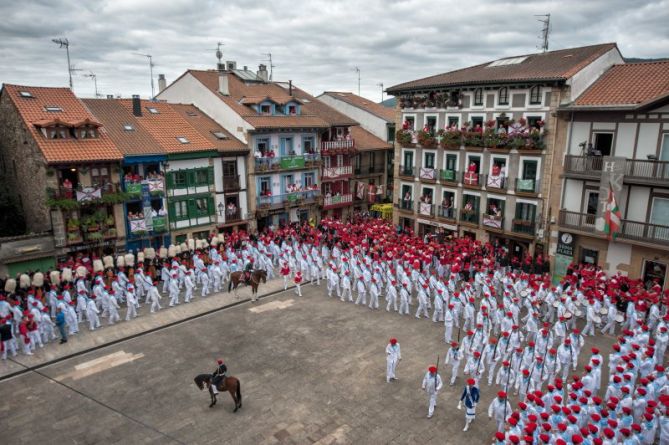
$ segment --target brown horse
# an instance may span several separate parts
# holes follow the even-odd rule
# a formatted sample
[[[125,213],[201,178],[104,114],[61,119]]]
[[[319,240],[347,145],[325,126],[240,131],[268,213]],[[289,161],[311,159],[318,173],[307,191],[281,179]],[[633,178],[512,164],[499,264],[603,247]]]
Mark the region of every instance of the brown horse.
[[[237,412],[238,409],[242,407],[242,398],[240,381],[236,377],[230,376],[222,379],[216,388],[221,392],[228,391],[232,397],[235,404],[235,408],[233,412]],[[213,391],[211,384],[212,380],[211,374],[200,374],[194,378],[194,380],[199,389],[203,390],[205,385],[209,391],[211,398],[210,408],[214,406],[217,402],[217,398]]]
[[[252,270],[249,282],[252,292],[252,301],[255,301],[257,299],[257,295],[258,289],[260,282],[266,283],[267,276],[266,271],[257,269],[253,271]],[[235,295],[237,298],[237,289],[240,283],[247,284],[244,280],[244,272],[238,271],[230,274],[230,282],[228,288],[228,292],[234,290]]]

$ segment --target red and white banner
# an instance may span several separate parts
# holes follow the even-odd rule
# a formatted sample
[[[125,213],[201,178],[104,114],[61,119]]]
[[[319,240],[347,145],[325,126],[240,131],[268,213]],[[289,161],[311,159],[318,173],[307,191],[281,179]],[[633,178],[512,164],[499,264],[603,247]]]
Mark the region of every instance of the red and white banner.
[[[362,182],[358,182],[357,185],[357,198],[363,200],[365,197],[366,188],[366,184]]]
[[[436,170],[432,168],[420,168],[420,178],[423,179],[433,180],[436,179]]]
[[[80,191],[76,192],[77,201],[82,202],[97,200],[101,199],[101,188],[85,187]]]

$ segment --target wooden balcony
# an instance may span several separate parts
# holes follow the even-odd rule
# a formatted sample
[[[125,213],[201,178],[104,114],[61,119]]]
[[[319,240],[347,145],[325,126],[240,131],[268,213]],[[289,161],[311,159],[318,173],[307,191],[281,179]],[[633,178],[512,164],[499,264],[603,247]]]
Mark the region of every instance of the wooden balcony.
[[[435,205],[422,202],[418,202],[416,208],[418,215],[425,217],[433,218],[435,215]]]
[[[669,161],[659,161],[635,159],[627,159],[625,163],[624,182],[645,185],[665,185],[669,184]],[[603,157],[599,156],[585,156],[565,155],[564,175],[570,177],[588,179],[598,179],[601,175],[603,164]]]
[[[513,219],[512,222],[511,230],[513,233],[522,235],[534,238],[536,231],[536,222],[531,220]]]
[[[239,175],[233,176],[227,176],[223,175],[223,192],[234,192],[240,190],[240,179]]]
[[[481,216],[482,225],[487,229],[491,229],[495,231],[504,231],[504,215],[491,215],[484,212]]]
[[[397,207],[400,211],[413,213],[414,211],[414,202],[411,200],[398,199],[397,203]]]
[[[329,156],[344,155],[346,154],[351,155],[357,152],[354,139],[348,140],[326,141],[321,141],[321,152],[322,156]]]
[[[351,205],[353,201],[353,195],[349,193],[348,194],[329,196],[324,197],[323,202],[323,210],[327,210],[329,209],[343,207]]]
[[[400,165],[399,174],[400,177],[413,178],[415,177],[415,167],[412,166],[408,166]]]
[[[669,226],[655,224],[644,222],[640,222],[623,219],[621,222],[621,230],[616,234],[616,239],[622,241],[626,240],[636,242],[654,245],[669,246]],[[582,232],[591,233],[597,236],[605,237],[607,235],[602,232],[597,231],[595,227],[595,215],[569,211],[565,210],[560,210],[558,223],[560,227]]]
[[[323,180],[344,179],[351,177],[353,173],[353,169],[351,165],[346,165],[342,166],[328,167],[323,167],[322,174]]]
[[[446,208],[440,205],[441,206],[436,206],[437,212],[437,217],[442,220],[449,222],[454,223],[457,221],[458,210],[452,207]]]

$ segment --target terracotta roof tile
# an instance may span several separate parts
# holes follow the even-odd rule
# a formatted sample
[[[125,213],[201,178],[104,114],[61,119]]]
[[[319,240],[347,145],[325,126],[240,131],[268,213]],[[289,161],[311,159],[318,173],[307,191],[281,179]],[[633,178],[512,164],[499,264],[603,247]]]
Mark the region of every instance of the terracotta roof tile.
[[[575,101],[573,105],[577,107],[582,106],[596,107],[635,106],[660,98],[669,94],[669,61],[649,62],[614,65],[583,93]]]
[[[186,104],[171,104],[172,108],[178,113],[196,130],[218,149],[219,152],[249,152],[248,146],[233,136],[211,118],[194,105]],[[213,133],[220,133],[225,135],[227,139],[220,139]]]
[[[135,117],[129,109],[122,104],[120,100],[112,99],[82,99],[84,103],[92,112],[104,125],[103,131],[108,134],[122,153],[127,156],[154,155],[165,155],[166,152],[144,127],[135,121]],[[127,130],[123,128],[128,125],[131,126],[133,130]]]
[[[355,141],[355,145],[358,150],[363,151],[388,150],[392,149],[392,145],[386,142],[359,126],[354,126],[350,128],[352,137]]]
[[[395,112],[394,108],[390,108],[374,102],[361,96],[356,95],[350,92],[339,92],[327,91],[323,93],[336,99],[347,103],[385,120],[390,123],[395,122]]]
[[[103,161],[113,161],[122,159],[122,155],[108,135],[103,131],[99,131],[99,137],[91,139],[47,139],[35,125],[35,123],[43,124],[56,119],[69,125],[75,127],[88,120],[97,126],[97,119],[79,99],[72,92],[69,88],[34,87],[4,84],[2,93],[7,95],[17,108],[19,114],[34,138],[48,163],[88,162]],[[45,107],[60,107],[62,111],[51,112],[46,111]],[[33,97],[22,97],[19,92],[28,92]]]
[[[540,53],[515,56],[517,58],[526,58],[519,63],[496,66],[489,66],[493,61],[396,85],[386,89],[391,94],[397,94],[403,91],[440,87],[497,83],[544,81],[558,81],[568,79],[590,63],[607,52],[618,47],[614,42],[596,45],[565,49]],[[515,57],[507,57],[499,60],[511,59]]]

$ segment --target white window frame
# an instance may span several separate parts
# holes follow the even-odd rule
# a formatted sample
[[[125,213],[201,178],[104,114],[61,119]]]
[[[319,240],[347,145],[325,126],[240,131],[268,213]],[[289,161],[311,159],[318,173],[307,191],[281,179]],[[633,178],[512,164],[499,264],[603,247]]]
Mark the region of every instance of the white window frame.
[[[437,169],[439,164],[438,161],[438,154],[436,150],[427,150],[423,149],[422,152],[421,167],[425,168],[429,168],[426,165],[426,155],[429,154],[433,154],[434,156],[434,165],[432,168],[436,170]]]
[[[480,110],[485,108],[486,104],[487,90],[481,86],[482,101],[481,105],[475,105],[475,93],[478,88],[476,88],[471,92],[470,107],[472,109]]]
[[[447,155],[455,155],[456,157],[456,171],[460,171],[460,162],[459,157],[460,153],[458,153],[444,152],[443,156],[442,157],[442,170],[446,170],[447,162]]]
[[[509,170],[510,166],[509,162],[509,155],[505,155],[501,154],[491,153],[489,156],[489,162],[488,175],[491,175],[494,162],[493,162],[495,158],[502,159],[506,160],[505,161],[505,173],[504,177],[507,178],[509,177]]]
[[[433,117],[436,119],[435,122],[435,134],[441,128],[439,125],[439,114],[437,113],[424,113],[423,116],[423,124],[421,128],[421,130],[427,125],[427,121],[428,117]]]
[[[468,118],[468,122],[472,123],[472,118],[477,117],[483,118],[482,119],[482,128],[485,129],[486,118],[486,114],[484,113],[469,113]]]
[[[440,198],[440,202],[437,204],[441,205],[441,201],[443,201],[443,197],[444,192],[448,192],[453,194],[453,199],[451,203],[452,208],[458,209],[457,208],[458,194],[458,190],[456,189],[451,188],[447,187],[442,187],[441,189]]]
[[[484,161],[484,158],[482,153],[466,153],[466,158],[465,165],[463,169],[463,173],[464,172],[468,171],[468,167],[471,163],[471,157],[475,157],[479,158],[479,169],[478,174],[482,174],[482,169]]]
[[[402,121],[400,125],[404,125],[403,124],[407,119],[405,118],[409,117],[413,117],[414,123],[414,129],[413,127],[412,131],[417,131],[417,129],[415,128],[418,122],[417,119],[417,113],[403,113],[402,116]]]
[[[445,130],[448,123],[449,118],[454,117],[458,119],[458,123],[457,128],[460,129],[462,125],[462,114],[460,113],[446,113],[444,117],[444,125],[443,127]]]
[[[512,100],[512,91],[510,87],[506,86],[501,86],[495,90],[495,99],[494,108],[497,109],[509,109],[511,108]],[[502,88],[506,88],[507,94],[507,100],[508,100],[507,104],[500,104],[499,99],[500,91]]]
[[[546,113],[544,112],[523,112],[523,118],[527,121],[529,126],[529,117],[541,117],[542,121],[546,122]]]
[[[408,152],[412,152],[413,154],[412,159],[413,157],[413,163],[411,167],[416,167],[416,149],[406,148],[402,148],[401,155],[401,161],[400,165],[405,165],[401,163],[403,163],[405,158],[405,153]]]
[[[431,190],[432,194],[433,201],[432,204],[435,204],[434,199],[436,195],[435,188],[436,187],[424,184],[421,184],[421,198],[423,195],[423,190],[427,189]]]
[[[542,158],[538,156],[520,156],[518,162],[518,172],[517,177],[522,179],[523,165],[523,161],[537,161],[537,176],[534,178],[536,182],[542,176],[541,163]]]
[[[401,196],[400,197],[401,200],[405,199],[404,198],[403,190],[405,186],[409,186],[411,190],[411,193],[412,201],[415,201],[414,184],[403,181],[400,184],[399,192]]]
[[[526,98],[526,108],[543,108],[544,106],[545,94],[545,90],[543,86],[538,85],[535,87],[538,87],[540,91],[540,103],[538,104],[532,104],[531,101],[531,92],[533,87],[528,88]]]

